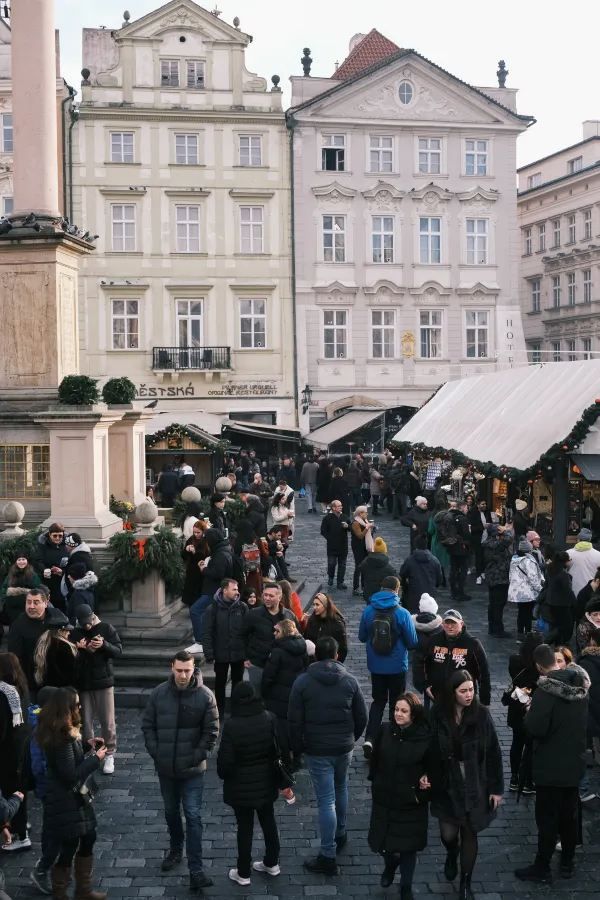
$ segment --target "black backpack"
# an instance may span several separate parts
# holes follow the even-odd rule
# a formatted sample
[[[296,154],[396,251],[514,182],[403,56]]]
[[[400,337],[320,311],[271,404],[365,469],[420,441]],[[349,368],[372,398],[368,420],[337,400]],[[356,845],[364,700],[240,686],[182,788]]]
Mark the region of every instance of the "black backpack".
[[[371,645],[375,653],[379,655],[390,655],[397,641],[398,637],[395,625],[395,614],[397,606],[391,609],[385,610],[377,610],[374,617],[371,628]]]

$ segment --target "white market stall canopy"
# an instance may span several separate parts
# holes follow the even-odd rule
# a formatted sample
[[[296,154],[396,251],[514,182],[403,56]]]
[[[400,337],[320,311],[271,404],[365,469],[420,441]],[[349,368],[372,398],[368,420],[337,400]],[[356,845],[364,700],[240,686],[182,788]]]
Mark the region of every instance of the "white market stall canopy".
[[[444,384],[398,433],[393,440],[458,451],[474,461],[487,462],[523,470],[535,465],[543,454],[568,436],[586,409],[600,399],[600,359],[586,361],[551,363],[512,369],[490,375],[474,376]]]
[[[316,447],[325,449],[377,418],[385,414],[385,408],[380,409],[358,410],[351,411],[319,427],[305,436],[304,441]]]
[[[176,412],[170,410],[163,413],[159,412],[145,424],[146,434],[151,435],[163,430],[174,424],[186,426],[192,426],[211,435],[221,437],[222,423],[226,421],[226,417],[206,412],[202,410],[193,411],[187,410]]]

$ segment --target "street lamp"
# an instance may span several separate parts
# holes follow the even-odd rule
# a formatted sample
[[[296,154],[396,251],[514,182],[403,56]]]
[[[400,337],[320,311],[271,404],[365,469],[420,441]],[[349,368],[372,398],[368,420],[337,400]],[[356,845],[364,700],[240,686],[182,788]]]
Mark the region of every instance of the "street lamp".
[[[312,391],[309,385],[307,383],[303,390],[301,395],[302,403],[302,409],[303,415],[307,413],[312,401]]]

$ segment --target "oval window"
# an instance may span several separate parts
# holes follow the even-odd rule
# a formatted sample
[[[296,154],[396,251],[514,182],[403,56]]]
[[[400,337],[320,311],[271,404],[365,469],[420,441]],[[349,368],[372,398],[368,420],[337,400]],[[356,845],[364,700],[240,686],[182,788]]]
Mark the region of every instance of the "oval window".
[[[402,81],[399,86],[399,96],[400,102],[404,105],[410,104],[413,98],[413,88],[410,82],[406,81]]]

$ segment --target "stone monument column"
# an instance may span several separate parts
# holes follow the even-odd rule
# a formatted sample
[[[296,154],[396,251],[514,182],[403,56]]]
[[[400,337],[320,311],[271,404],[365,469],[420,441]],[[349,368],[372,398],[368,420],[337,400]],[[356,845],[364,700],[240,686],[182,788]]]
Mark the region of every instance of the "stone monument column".
[[[126,409],[122,418],[111,425],[109,432],[110,474],[110,492],[119,500],[127,500],[136,506],[146,500],[145,457],[145,422],[154,416],[153,410],[143,409]],[[110,407],[116,410],[120,407]]]

